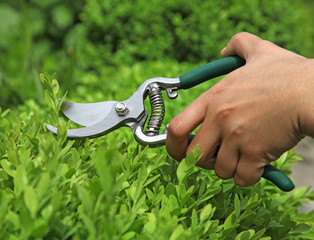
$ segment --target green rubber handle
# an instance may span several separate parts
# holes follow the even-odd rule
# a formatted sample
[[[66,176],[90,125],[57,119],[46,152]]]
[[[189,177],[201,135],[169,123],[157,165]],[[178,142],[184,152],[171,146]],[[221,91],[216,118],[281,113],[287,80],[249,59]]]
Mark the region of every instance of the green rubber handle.
[[[296,187],[295,186],[291,179],[284,173],[275,167],[271,165],[267,165],[264,167],[264,171],[262,177],[270,181],[283,191],[287,192],[292,190]]]
[[[195,69],[180,76],[180,80],[181,86],[183,89],[187,89],[193,87],[210,79],[223,75],[227,74],[236,69],[244,65],[245,64],[245,60],[238,56],[229,56],[231,57],[226,57],[209,63],[199,67]]]
[[[296,187],[295,186],[291,179],[285,174],[281,171],[275,167],[271,165],[266,165],[264,168],[264,173],[263,171],[262,177],[270,181],[283,191],[287,192],[292,190]],[[189,135],[188,138],[188,144],[190,144],[190,143],[194,137],[194,135]]]

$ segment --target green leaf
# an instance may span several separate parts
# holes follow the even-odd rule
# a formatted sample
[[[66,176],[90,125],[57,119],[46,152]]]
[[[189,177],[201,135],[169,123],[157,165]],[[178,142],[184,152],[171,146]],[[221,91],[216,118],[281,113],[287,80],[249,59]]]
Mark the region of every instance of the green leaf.
[[[41,174],[39,181],[36,187],[36,192],[37,192],[39,197],[41,197],[49,191],[49,186],[51,182],[50,183],[51,179],[49,173],[45,172]]]
[[[23,191],[28,182],[25,169],[23,166],[24,165],[19,165],[17,168],[14,179],[14,185],[16,193],[18,194],[22,191]]]
[[[46,89],[46,91],[50,93],[52,96],[53,92],[51,81],[51,78],[49,74],[47,73],[41,73],[40,75],[40,79],[44,85]]]
[[[182,225],[178,225],[174,230],[170,237],[170,240],[180,240],[185,236],[184,231],[184,229]]]
[[[143,186],[148,176],[148,172],[146,166],[141,166],[138,171],[138,178],[137,178],[140,184]]]
[[[104,191],[105,194],[108,194],[110,191],[112,187],[113,182],[112,175],[111,167],[105,160],[106,156],[107,158],[108,156],[103,149],[98,149],[96,153],[95,162],[96,169],[99,176],[99,180],[103,191]]]
[[[1,160],[1,162],[0,162],[2,167],[7,174],[13,177],[15,176],[16,169],[13,164],[12,164],[7,160],[3,159],[5,160]]]
[[[237,218],[240,216],[241,208],[241,204],[237,193],[236,192],[234,200],[234,204],[235,214]]]
[[[235,229],[239,224],[237,222],[237,218],[234,211],[226,218],[226,219],[224,223],[224,230]]]
[[[302,186],[304,187],[301,187],[297,188],[292,191],[294,198],[301,198],[305,196],[309,189],[307,188],[309,187]]]
[[[51,85],[54,95],[56,96],[59,91],[59,85],[57,80],[55,79],[53,79]]]
[[[122,237],[122,240],[130,240],[134,239],[135,235],[136,237],[136,232],[132,231],[130,232],[125,233]]]
[[[174,184],[171,182],[169,182],[166,187],[165,190],[165,194],[169,197],[171,195],[177,196],[176,188]]]
[[[84,208],[87,213],[91,211],[93,207],[93,205],[94,205],[91,197],[89,193],[84,187],[78,186],[77,187],[79,197],[83,204]]]
[[[191,222],[191,226],[192,230],[196,229],[199,224],[198,219],[197,213],[195,209],[192,210]]]
[[[292,233],[302,233],[307,231],[311,229],[311,226],[308,224],[305,223],[301,223],[297,225],[292,229]]]
[[[49,230],[48,223],[42,219],[39,219],[35,222],[34,227],[34,228],[32,232],[32,236],[35,237],[43,237]]]
[[[128,189],[127,193],[128,191],[129,195],[133,202],[136,202],[138,198],[137,189],[137,187],[133,186],[132,186]]]
[[[19,157],[16,151],[10,149],[7,154],[8,154],[8,158],[9,162],[13,163],[16,167],[19,163]]]
[[[213,214],[214,214],[215,208],[213,208],[211,204],[207,204],[201,211],[200,216],[200,223],[201,223],[208,220],[212,218]]]
[[[18,214],[15,214],[17,213],[11,211],[10,209],[6,215],[5,220],[7,222],[11,222],[13,225],[13,230],[18,230],[20,227],[20,223]]]
[[[38,206],[38,197],[34,189],[30,186],[26,186],[24,190],[24,201],[27,208],[30,212],[32,218],[35,218]]]
[[[246,210],[254,209],[255,208],[260,204],[261,200],[259,199],[259,195],[256,193],[254,193],[249,200],[246,207]]]
[[[144,232],[148,232],[146,233],[153,234],[155,232],[156,228],[156,217],[153,213],[149,213],[147,216],[147,221],[144,226]]]
[[[57,103],[56,102],[53,95],[49,92],[46,90],[45,91],[45,100],[48,105],[51,109],[55,110],[55,107]]]
[[[65,122],[64,121],[58,125],[57,132],[57,138],[60,144],[60,146],[64,146],[63,145],[67,139],[67,126]]]
[[[169,199],[170,211],[172,211],[179,208],[178,200],[177,199],[174,195],[170,195],[168,199]]]
[[[160,178],[161,174],[157,174],[157,175],[151,177],[147,179],[143,185],[143,187],[145,187],[150,184],[154,182],[155,181]]]
[[[67,96],[67,91],[62,97],[61,99],[58,99],[58,106],[57,110],[58,112],[62,109],[61,108],[66,96]]]
[[[89,239],[95,239],[94,237],[96,234],[96,229],[92,220],[87,214],[83,213],[81,213],[80,216],[83,221],[84,225],[85,226],[89,233]]]
[[[64,142],[66,137],[67,136],[60,136],[59,143],[60,144],[61,144],[63,148],[62,148],[60,152],[59,151],[56,157],[57,160],[61,162],[63,161],[63,159],[66,155],[71,149],[74,143],[74,141],[72,140],[67,141],[65,147],[64,144],[61,142]],[[61,133],[60,133],[61,135],[63,134]]]
[[[235,240],[248,240],[252,238],[250,237],[253,237],[255,233],[256,232],[252,229],[246,231],[244,231],[240,233],[236,236]]]
[[[177,176],[180,183],[185,183],[187,179],[192,172],[195,165],[199,160],[201,157],[201,156],[198,144],[193,150],[192,152],[188,154],[188,156],[181,161],[177,169]]]
[[[266,228],[264,228],[255,233],[255,235],[250,239],[253,240],[257,240],[261,238],[264,234],[266,232]]]
[[[154,198],[154,194],[150,189],[146,188],[145,192],[146,190],[146,194],[148,198],[149,199],[153,199]]]

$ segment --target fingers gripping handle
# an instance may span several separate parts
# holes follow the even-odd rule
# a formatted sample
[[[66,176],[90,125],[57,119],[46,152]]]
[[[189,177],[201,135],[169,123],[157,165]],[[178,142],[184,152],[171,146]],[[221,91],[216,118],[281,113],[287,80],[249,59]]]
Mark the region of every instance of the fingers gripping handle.
[[[232,56],[224,58],[209,63],[193,70],[180,76],[180,81],[182,89],[187,89],[193,87],[210,79],[223,75],[227,74],[240,67],[245,65],[245,60],[237,56]],[[295,186],[289,177],[275,167],[271,165],[264,166],[264,171],[262,177],[272,182],[279,188],[284,191],[289,191],[293,190]],[[189,144],[192,140],[195,135],[189,135]]]
[[[294,183],[291,180],[288,176],[275,167],[271,165],[266,165],[264,168],[264,173],[263,171],[262,177],[270,181],[283,191],[287,192],[293,190],[295,187]],[[188,139],[188,143],[189,145],[194,137],[194,135],[189,135]]]
[[[187,89],[195,86],[203,82],[216,77],[227,74],[240,67],[244,65],[246,61],[238,56],[229,56],[231,57],[226,57],[209,63],[199,67],[195,69],[180,76],[180,80],[181,86],[183,89]]]

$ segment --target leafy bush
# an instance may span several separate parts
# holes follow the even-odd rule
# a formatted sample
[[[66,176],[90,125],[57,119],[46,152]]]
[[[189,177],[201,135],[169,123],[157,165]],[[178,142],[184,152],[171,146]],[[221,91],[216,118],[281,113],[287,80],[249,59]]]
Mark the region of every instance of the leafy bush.
[[[252,1],[248,0],[242,1],[220,1],[184,0],[179,3],[175,0],[165,1],[160,0],[146,1],[142,0],[130,1],[125,0],[121,1],[110,0],[106,1],[96,1],[92,0],[87,2],[82,18],[86,29],[86,37],[88,41],[83,47],[84,57],[81,61],[86,61],[87,65],[97,70],[105,63],[110,64],[131,64],[135,62],[168,58],[175,59],[180,62],[185,61],[197,63],[201,61],[209,61],[217,58],[221,50],[233,34],[242,31],[246,31],[257,34],[278,44],[283,47],[305,54],[311,53],[314,34],[309,18],[310,14],[305,14],[305,7],[300,3],[282,0],[277,1],[267,0]]]
[[[86,72],[95,71],[102,77],[99,73],[101,68],[111,65],[117,66],[125,64],[129,65],[141,61],[162,61],[166,58],[181,62],[186,61],[196,63],[213,60],[217,57],[219,51],[233,34],[240,31],[249,31],[307,56],[313,55],[313,49],[312,40],[314,35],[311,3],[305,0],[294,2],[281,0],[275,1],[268,0],[248,1],[200,1],[177,0],[163,1],[159,0],[147,1],[140,0],[132,1],[118,1],[112,0],[100,1],[90,0],[86,1],[52,0],[43,1],[35,0],[28,1],[24,0],[18,1],[3,0],[0,4],[0,87],[1,91],[0,98],[1,106],[6,108],[21,104],[24,100],[32,98],[40,101],[43,97],[43,89],[38,78],[39,72],[58,72],[58,78],[64,89],[68,90],[80,83]]]
[[[144,148],[138,145],[129,129],[120,129],[101,138],[82,141],[66,141],[66,128],[75,126],[58,115],[60,103],[56,100],[68,90],[67,99],[79,102],[92,102],[110,100],[123,100],[129,97],[145,79],[157,76],[176,77],[214,58],[233,33],[244,30],[259,34],[285,47],[303,53],[309,53],[312,30],[300,23],[301,19],[310,19],[311,10],[304,11],[301,3],[287,3],[283,1],[180,1],[143,1],[90,1],[35,0],[18,2],[3,0],[0,5],[0,67],[0,239],[214,239],[314,239],[314,213],[297,213],[301,204],[314,198],[305,187],[296,189],[290,194],[284,193],[265,180],[249,188],[236,187],[232,180],[224,181],[217,178],[213,172],[194,167],[199,153],[194,152],[179,164],[170,159],[164,148],[152,149]],[[182,91],[174,103],[166,98],[166,123],[202,92],[209,88],[214,82],[208,82],[187,91]],[[274,164],[288,175],[290,171],[289,166],[298,160],[291,151],[284,155]],[[43,71],[57,72],[62,87],[47,75],[40,76],[45,86],[40,85],[39,72]],[[59,127],[57,137],[47,132],[44,126],[46,121]],[[40,101],[45,96],[47,105]],[[301,11],[295,4],[302,6]]]
[[[83,1],[77,1],[49,0],[45,1],[33,0],[28,1],[24,0],[18,1],[2,0],[0,4],[0,50],[1,54],[0,63],[0,98],[1,106],[6,107],[11,107],[23,103],[25,99],[33,98],[38,99],[42,98],[43,89],[38,76],[41,71],[61,72],[60,77],[64,82],[70,84],[74,76],[74,67],[77,58],[76,47],[76,35],[79,29],[79,22],[78,15],[83,5]]]
[[[7,239],[140,239],[313,239],[314,213],[297,213],[301,203],[314,198],[313,193],[308,194],[306,188],[295,189],[291,194],[285,194],[264,179],[250,188],[241,188],[235,185],[232,180],[222,181],[212,172],[194,167],[199,153],[195,151],[179,164],[170,159],[164,148],[154,149],[143,148],[136,143],[131,131],[120,129],[101,138],[79,141],[66,141],[66,127],[71,127],[71,123],[65,121],[57,115],[60,105],[57,101],[59,87],[58,82],[47,75],[41,75],[46,89],[46,100],[51,110],[30,100],[16,110],[1,111],[0,135],[0,239]],[[288,174],[288,166],[297,159],[291,151],[283,155],[275,165]],[[44,125],[46,121],[59,126],[57,138],[46,131]],[[123,70],[133,76],[147,68],[147,64]],[[185,97],[178,102],[185,102]],[[119,77],[120,73],[112,77]],[[139,81],[140,75],[135,80]]]

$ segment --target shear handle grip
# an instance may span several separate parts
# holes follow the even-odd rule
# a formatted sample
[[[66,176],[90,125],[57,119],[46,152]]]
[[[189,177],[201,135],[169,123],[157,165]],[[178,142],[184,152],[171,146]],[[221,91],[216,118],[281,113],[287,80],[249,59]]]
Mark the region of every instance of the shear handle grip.
[[[293,190],[295,187],[294,183],[291,180],[288,176],[281,171],[275,167],[271,165],[266,165],[264,168],[264,173],[263,171],[262,177],[270,181],[283,191],[287,192]],[[190,143],[194,137],[194,135],[189,135],[188,140],[188,144],[190,144]]]
[[[229,56],[231,57],[226,57],[209,63],[199,67],[186,73],[181,76],[180,77],[181,88],[186,89],[193,87],[210,79],[223,75],[227,74],[240,67],[244,65],[245,65],[245,60],[238,56]]]

